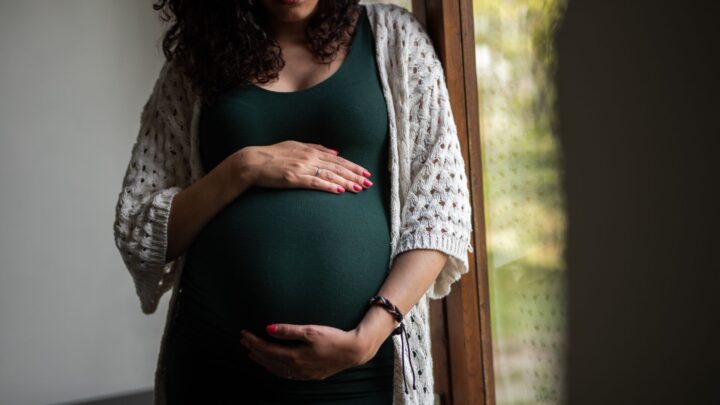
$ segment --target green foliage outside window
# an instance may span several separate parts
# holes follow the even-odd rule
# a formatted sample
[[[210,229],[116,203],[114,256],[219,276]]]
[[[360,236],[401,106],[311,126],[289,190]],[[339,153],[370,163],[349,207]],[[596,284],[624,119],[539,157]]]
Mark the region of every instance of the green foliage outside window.
[[[561,163],[558,141],[554,133],[553,106],[555,94],[551,78],[555,62],[552,41],[553,29],[559,24],[566,0],[473,0],[480,124],[489,273],[496,400],[497,405],[562,404],[563,398],[566,315],[566,270],[563,258],[565,225],[564,204],[560,187]],[[412,0],[366,0],[367,3],[396,3],[411,11]]]
[[[564,4],[561,0],[473,0],[477,69],[480,104],[480,126],[484,173],[486,228],[489,263],[490,301],[497,404],[562,404],[566,317],[565,268],[563,259],[565,220],[560,182],[560,156],[557,138],[554,134],[553,112],[554,92],[551,80],[554,64],[551,35],[560,18]]]

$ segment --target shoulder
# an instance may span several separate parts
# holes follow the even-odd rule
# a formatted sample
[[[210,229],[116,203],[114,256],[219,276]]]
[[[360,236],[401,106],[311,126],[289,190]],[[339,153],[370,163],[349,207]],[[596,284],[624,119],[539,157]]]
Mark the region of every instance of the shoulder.
[[[169,61],[166,59],[163,63],[157,78],[155,85],[154,92],[163,95],[162,99],[157,101],[172,101],[173,97],[177,101],[185,103],[192,101],[196,93],[194,90],[192,80],[185,72],[180,64],[174,59]]]
[[[364,4],[368,9],[380,16],[391,18],[407,14],[412,14],[411,11],[400,5],[392,3],[367,3],[369,4]]]
[[[388,3],[367,4],[371,18],[376,25],[385,29],[388,39],[391,43],[390,47],[400,57],[400,64],[406,66],[406,68],[413,69],[413,74],[417,74],[419,69],[423,69],[422,76],[428,73],[437,74],[442,68],[433,43],[425,27],[411,11],[399,5]]]
[[[364,5],[368,8],[368,14],[375,24],[386,29],[388,33],[395,34],[392,36],[402,36],[415,31],[417,26],[421,26],[420,22],[411,11],[400,5],[389,3],[372,3]]]
[[[177,132],[185,132],[189,127],[193,117],[195,104],[198,99],[198,93],[194,90],[192,82],[184,72],[180,65],[176,64],[174,60],[169,61],[166,59],[162,64],[155,80],[151,93],[144,106],[141,120],[148,125],[154,125],[165,130],[173,130]]]
[[[175,157],[173,150],[187,149],[177,144],[186,145],[190,142],[192,125],[196,109],[197,95],[190,88],[190,82],[187,77],[175,63],[165,60],[162,64],[156,76],[155,82],[141,112],[141,132],[144,136],[137,138],[144,143],[154,143],[147,148],[168,148]]]

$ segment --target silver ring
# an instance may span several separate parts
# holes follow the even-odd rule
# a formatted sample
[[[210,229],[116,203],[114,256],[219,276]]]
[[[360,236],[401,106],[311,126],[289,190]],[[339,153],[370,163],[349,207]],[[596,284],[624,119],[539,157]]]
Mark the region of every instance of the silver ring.
[[[315,174],[315,176],[319,176],[321,170],[322,169],[316,166],[317,170]]]

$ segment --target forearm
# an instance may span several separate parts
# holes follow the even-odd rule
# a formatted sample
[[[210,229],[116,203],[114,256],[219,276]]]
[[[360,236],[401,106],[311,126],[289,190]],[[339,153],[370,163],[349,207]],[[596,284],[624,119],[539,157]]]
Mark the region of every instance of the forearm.
[[[402,253],[396,256],[392,268],[380,290],[376,293],[385,297],[398,307],[399,311],[404,315],[416,304],[437,278],[448,259],[448,255],[437,250],[425,249],[414,249]],[[372,305],[356,329],[359,338],[367,348],[368,353],[366,361],[373,357],[381,345],[398,325],[395,319],[386,309],[379,305]]]
[[[175,195],[172,202],[168,226],[166,262],[173,260],[185,252],[205,224],[227,205],[251,186],[250,175],[244,169],[242,149],[226,159],[201,178]]]

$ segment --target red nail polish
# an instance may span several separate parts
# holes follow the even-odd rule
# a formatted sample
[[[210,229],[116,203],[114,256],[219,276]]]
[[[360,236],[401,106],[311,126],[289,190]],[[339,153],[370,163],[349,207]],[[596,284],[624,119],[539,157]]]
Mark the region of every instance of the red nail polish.
[[[340,153],[336,150],[332,149],[329,149],[336,154],[338,154]]]
[[[370,181],[366,179],[363,184],[367,187],[371,186],[373,183]]]
[[[272,324],[268,326],[267,325],[266,331],[267,329],[268,333],[275,333],[277,329],[277,325],[276,324]]]
[[[359,185],[355,184],[353,186],[354,190],[359,191],[362,189]]]
[[[363,172],[363,176],[368,177],[372,175],[368,172],[368,171],[364,170]]]

